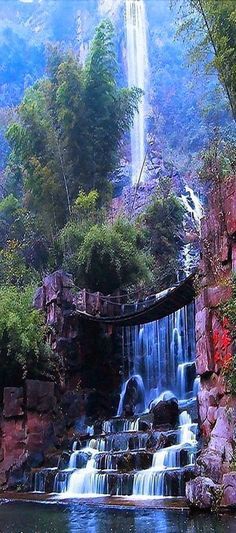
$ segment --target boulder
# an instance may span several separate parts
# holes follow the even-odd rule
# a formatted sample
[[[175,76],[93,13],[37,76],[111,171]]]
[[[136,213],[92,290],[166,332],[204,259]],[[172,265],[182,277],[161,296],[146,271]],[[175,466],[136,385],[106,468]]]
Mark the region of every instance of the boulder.
[[[135,375],[130,378],[127,382],[123,401],[123,412],[125,416],[132,416],[135,412],[138,413],[143,412],[145,407],[145,392],[143,383],[142,379],[139,375]]]
[[[4,395],[3,399],[4,407],[3,414],[5,418],[17,417],[23,415],[23,388],[21,387],[5,387],[4,390]]]
[[[232,507],[236,508],[236,472],[232,472],[225,474],[223,477],[223,490],[224,488],[223,496],[221,504],[224,506]]]
[[[152,402],[151,411],[153,414],[153,428],[169,427],[174,428],[177,424],[179,415],[178,402],[176,398],[173,397],[167,400],[161,400],[156,403]]]
[[[222,480],[222,469],[223,461],[222,454],[218,451],[207,448],[201,452],[196,462],[199,475],[202,475],[210,478],[216,483],[220,483]]]
[[[222,493],[222,485],[215,484],[212,479],[205,477],[201,477],[199,476],[194,479],[187,482],[186,485],[186,497],[190,506],[194,508],[203,509],[212,509],[216,507]]]

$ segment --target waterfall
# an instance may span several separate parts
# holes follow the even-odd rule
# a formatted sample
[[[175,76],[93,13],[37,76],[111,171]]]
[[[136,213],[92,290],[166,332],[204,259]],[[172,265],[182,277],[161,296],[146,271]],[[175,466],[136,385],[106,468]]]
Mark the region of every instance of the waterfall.
[[[199,387],[199,379],[195,377],[194,304],[190,304],[169,316],[154,322],[140,326],[124,327],[123,332],[123,345],[124,368],[128,368],[128,375],[124,376],[117,416],[103,421],[101,433],[90,438],[87,431],[79,443],[76,439],[71,446],[71,454],[68,460],[68,467],[61,470],[60,465],[54,469],[43,469],[35,473],[34,482],[35,491],[53,490],[63,497],[75,497],[109,495],[143,497],[183,496],[185,491],[185,483],[192,474],[197,448],[197,423],[193,423],[188,410],[196,417],[194,413],[196,399],[193,397]],[[168,402],[167,411],[174,403],[176,408],[178,399],[178,408],[174,422],[158,423],[154,417],[159,402]],[[165,411],[165,406],[158,406]]]
[[[141,89],[145,92],[147,83],[148,69],[147,27],[145,8],[144,0],[126,0],[126,26],[127,48],[127,58],[128,84],[129,88],[133,87],[137,87]],[[138,112],[135,116],[133,127],[131,133],[131,147],[132,169],[132,183],[136,184],[145,158],[145,115],[146,107],[145,94],[140,100]]]
[[[162,319],[140,326],[126,327],[123,333],[124,337],[123,342],[123,354],[124,358],[128,358],[129,364],[129,373],[128,378],[123,383],[117,415],[121,416],[123,412],[127,387],[132,377],[137,381],[139,375],[139,384],[143,383],[145,402],[145,409],[147,409],[152,401],[160,397],[161,393],[171,388],[172,393],[179,399],[189,398],[193,397],[194,380],[196,376],[194,363],[195,353],[194,312],[194,304],[191,304]],[[137,404],[135,413],[138,413],[139,404]]]

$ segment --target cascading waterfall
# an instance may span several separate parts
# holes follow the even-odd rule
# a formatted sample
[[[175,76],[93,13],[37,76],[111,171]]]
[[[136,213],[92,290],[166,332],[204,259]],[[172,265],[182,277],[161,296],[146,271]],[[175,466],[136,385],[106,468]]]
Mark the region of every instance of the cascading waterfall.
[[[144,0],[126,0],[126,27],[127,49],[127,61],[128,83],[129,88],[134,87],[142,89],[145,93],[147,85],[148,69],[147,27],[145,8]],[[145,121],[146,101],[144,93],[140,101],[138,112],[135,116],[133,127],[131,133],[131,147],[132,169],[132,183],[136,184],[145,158]],[[145,174],[143,172],[142,179]]]
[[[124,361],[129,363],[128,379],[123,384],[117,416],[103,422],[101,434],[91,437],[84,435],[82,448],[80,440],[74,440],[66,469],[43,469],[35,474],[35,490],[43,492],[48,487],[51,476],[55,474],[54,481],[54,492],[61,493],[63,497],[102,495],[119,495],[138,497],[148,497],[179,496],[184,494],[185,481],[192,472],[197,448],[197,424],[193,423],[187,408],[192,408],[195,401],[193,397],[197,390],[198,382],[194,372],[195,341],[194,336],[194,305],[192,304],[171,315],[158,321],[141,326],[126,327],[123,332],[123,351]],[[152,412],[160,401],[167,402],[172,400],[174,395],[178,399],[179,411],[179,420],[178,425],[156,429]],[[127,415],[125,408],[133,394],[136,402],[136,412]]]
[[[145,394],[145,409],[147,409],[151,401],[159,397],[162,392],[171,389],[178,399],[191,398],[195,374],[195,366],[194,362],[195,352],[194,313],[194,304],[190,305],[179,310],[175,313],[164,318],[141,326],[128,327],[124,329],[123,354],[124,359],[128,357],[129,365],[129,375],[127,380],[123,383],[118,412],[118,416],[122,414],[124,406],[125,391],[131,378],[139,379],[143,383]]]

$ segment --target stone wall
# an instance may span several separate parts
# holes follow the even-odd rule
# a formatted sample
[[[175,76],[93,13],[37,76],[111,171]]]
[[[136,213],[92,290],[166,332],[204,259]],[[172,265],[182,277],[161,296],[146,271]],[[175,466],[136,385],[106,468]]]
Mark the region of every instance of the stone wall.
[[[223,505],[236,505],[236,472],[232,472],[232,461],[235,447],[236,397],[232,396],[224,378],[224,369],[232,357],[233,351],[232,339],[228,321],[223,318],[220,306],[232,296],[232,275],[236,270],[236,181],[234,176],[222,182],[215,185],[214,189],[210,191],[207,213],[201,223],[201,246],[202,252],[198,285],[199,294],[196,300],[196,364],[197,372],[201,378],[201,387],[198,395],[200,424],[203,448],[197,461],[197,474],[201,476],[187,485],[187,495],[191,503],[199,507],[211,507],[217,499]]]
[[[23,387],[6,387],[4,390],[3,409],[1,423],[0,473],[0,487],[15,488],[19,485],[29,489],[29,473],[31,468],[39,466],[44,462],[46,454],[55,449],[56,439],[56,435],[53,422],[54,422],[56,404],[55,391],[55,387],[53,383],[36,380],[26,380]]]

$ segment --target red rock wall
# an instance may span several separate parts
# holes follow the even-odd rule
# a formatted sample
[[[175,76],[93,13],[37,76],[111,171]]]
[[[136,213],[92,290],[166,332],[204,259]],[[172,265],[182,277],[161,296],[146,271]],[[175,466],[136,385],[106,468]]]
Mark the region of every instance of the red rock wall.
[[[0,472],[0,487],[16,488],[18,484],[27,483],[27,472],[29,472],[31,467],[38,466],[43,463],[46,453],[55,446],[55,433],[53,424],[56,401],[54,393],[54,384],[50,382],[44,382],[36,380],[26,380],[25,387],[8,387],[4,389],[3,416],[2,414],[1,429]]]
[[[206,216],[202,221],[201,230],[201,245],[202,253],[198,285],[199,294],[196,300],[196,364],[197,372],[201,377],[201,388],[198,396],[199,404],[200,426],[204,447],[197,462],[199,475],[208,477],[216,483],[225,483],[230,469],[235,446],[236,408],[236,398],[232,396],[224,378],[224,369],[230,362],[233,352],[232,340],[228,320],[222,317],[220,306],[232,296],[232,275],[236,270],[236,177],[232,177],[214,186],[209,195],[209,203]],[[224,504],[232,504],[228,496],[222,500]],[[236,503],[236,493],[233,501]],[[191,490],[195,484],[191,483]]]

